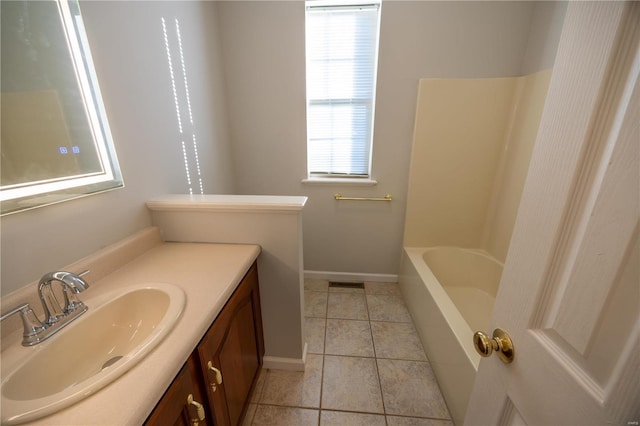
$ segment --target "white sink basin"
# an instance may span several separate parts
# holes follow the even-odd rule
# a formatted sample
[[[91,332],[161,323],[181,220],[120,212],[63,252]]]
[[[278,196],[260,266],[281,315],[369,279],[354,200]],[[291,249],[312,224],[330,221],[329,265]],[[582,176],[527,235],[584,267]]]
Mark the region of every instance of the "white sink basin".
[[[115,380],[141,360],[166,336],[181,315],[185,301],[184,292],[178,286],[162,283],[146,283],[113,292],[100,299],[106,301],[95,308],[88,300],[89,311],[46,341],[32,348],[11,348],[24,351],[25,360],[6,374],[1,383],[1,412],[2,424],[15,424],[40,418],[73,404],[95,392]]]

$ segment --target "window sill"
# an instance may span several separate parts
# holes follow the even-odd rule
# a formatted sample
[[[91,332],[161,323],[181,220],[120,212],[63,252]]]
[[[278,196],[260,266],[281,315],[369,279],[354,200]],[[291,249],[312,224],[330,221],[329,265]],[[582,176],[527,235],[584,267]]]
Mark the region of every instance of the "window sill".
[[[378,181],[373,179],[351,178],[306,178],[301,181],[304,184],[316,185],[337,186],[373,186],[377,185]]]

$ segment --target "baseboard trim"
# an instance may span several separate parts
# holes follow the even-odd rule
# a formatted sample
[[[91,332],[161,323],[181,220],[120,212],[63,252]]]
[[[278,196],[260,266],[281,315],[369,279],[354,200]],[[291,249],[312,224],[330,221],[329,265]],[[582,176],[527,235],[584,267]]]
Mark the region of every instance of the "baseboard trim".
[[[304,371],[306,362],[307,352],[307,343],[305,343],[302,357],[301,359],[295,358],[276,357],[268,356],[263,356],[263,368],[268,369],[282,370],[293,371]]]
[[[358,273],[339,272],[327,271],[320,271],[304,270],[304,278],[315,279],[324,279],[334,281],[357,281],[380,282],[391,282],[393,283],[398,282],[398,275],[390,274],[380,274]]]

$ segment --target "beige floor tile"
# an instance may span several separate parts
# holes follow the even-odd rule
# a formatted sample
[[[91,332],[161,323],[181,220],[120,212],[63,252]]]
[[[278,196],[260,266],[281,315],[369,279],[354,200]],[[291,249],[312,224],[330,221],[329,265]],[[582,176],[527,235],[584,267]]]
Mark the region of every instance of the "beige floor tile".
[[[365,282],[365,294],[381,294],[388,295],[401,296],[401,292],[397,283],[377,282]]]
[[[258,379],[252,393],[251,397],[250,402],[255,403],[259,401],[261,396],[268,370],[263,368],[259,371]]]
[[[371,321],[371,327],[375,349],[376,358],[385,358],[409,360],[424,361],[428,361],[416,331],[412,323],[381,322]]]
[[[386,426],[385,418],[383,415],[345,412],[322,410],[320,414],[320,426]]]
[[[308,279],[308,278],[304,280],[304,289],[306,290],[317,291],[322,291],[327,292],[328,290],[328,280],[320,279]]]
[[[305,308],[304,310],[305,312],[304,317],[326,317],[327,311],[327,306],[328,292],[306,291],[304,293]]]
[[[411,318],[402,298],[398,296],[382,295],[375,294],[373,295],[367,294],[366,298],[370,320],[375,321],[409,322],[411,322]]]
[[[365,320],[368,320],[367,307],[364,294],[357,294],[333,292],[334,293],[329,293],[327,311],[327,317],[330,318]]]
[[[443,419],[451,419],[430,365],[425,362],[379,359],[377,360],[386,414],[419,417],[427,417]]]
[[[452,422],[448,420],[433,419],[419,418],[407,417],[387,416],[387,425],[390,426],[453,426]]]
[[[315,318],[307,317],[305,320],[305,338],[308,345],[307,349],[308,353],[323,354],[324,352],[325,338],[326,318]]]
[[[247,409],[244,419],[243,418],[242,426],[249,426],[252,424],[255,413],[257,408],[257,404],[253,403],[249,403]]]
[[[367,358],[332,356],[326,355],[324,363],[322,400],[322,407],[331,410],[345,410],[372,413],[383,413],[383,405],[375,361],[373,358]]]
[[[370,325],[369,321],[333,319],[327,319],[326,331],[325,354],[370,357],[374,357],[374,351]]]
[[[257,426],[315,426],[318,424],[319,414],[319,410],[299,408],[284,407],[265,405],[258,405],[252,425]]]
[[[260,400],[260,404],[270,404],[286,406],[318,408],[320,401],[320,395],[322,375],[322,363],[323,359],[322,355],[312,354],[308,354],[304,372],[279,370],[269,370],[265,382]]]

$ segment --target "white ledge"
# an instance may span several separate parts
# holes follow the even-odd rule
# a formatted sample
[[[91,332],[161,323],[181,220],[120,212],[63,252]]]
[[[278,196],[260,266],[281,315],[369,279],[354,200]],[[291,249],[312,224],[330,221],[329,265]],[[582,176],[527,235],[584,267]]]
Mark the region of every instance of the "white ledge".
[[[378,184],[377,180],[366,178],[330,178],[315,177],[311,178],[306,178],[301,181],[303,184],[335,186],[373,186]]]
[[[298,211],[302,210],[307,200],[306,196],[281,196],[259,195],[223,195],[211,194],[199,195],[177,194],[170,194],[149,200],[145,203],[151,211],[224,211],[247,212],[260,210],[261,211]]]

